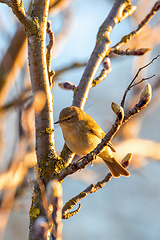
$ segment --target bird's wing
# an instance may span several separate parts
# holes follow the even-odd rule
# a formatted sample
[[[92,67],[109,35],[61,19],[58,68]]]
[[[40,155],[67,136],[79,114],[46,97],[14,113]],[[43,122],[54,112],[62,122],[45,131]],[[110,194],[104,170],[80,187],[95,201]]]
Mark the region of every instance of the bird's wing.
[[[104,138],[106,134],[99,126],[94,120],[95,119],[90,118],[89,123],[86,121],[86,125],[88,126],[86,126],[88,130],[89,131],[93,134],[97,136],[99,139],[103,139]],[[111,142],[109,142],[108,141],[107,146],[110,147],[113,152],[116,152]]]
[[[107,146],[109,146],[112,151],[112,152],[116,152],[116,151],[111,142],[109,142],[108,141]]]

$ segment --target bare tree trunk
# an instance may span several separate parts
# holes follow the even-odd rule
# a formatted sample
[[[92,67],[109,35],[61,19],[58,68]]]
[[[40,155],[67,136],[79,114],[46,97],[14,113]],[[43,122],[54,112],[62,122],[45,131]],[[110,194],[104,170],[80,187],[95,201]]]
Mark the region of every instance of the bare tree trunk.
[[[49,1],[42,0],[40,4],[38,0],[37,0],[34,3],[32,12],[34,13],[34,17],[38,18],[38,31],[34,30],[36,34],[28,34],[28,48],[29,64],[33,96],[35,96],[37,92],[42,91],[45,95],[46,103],[44,108],[39,114],[35,116],[36,138],[36,149],[37,157],[38,173],[41,179],[45,186],[51,180],[51,176],[54,170],[54,166],[53,162],[56,158],[56,155],[54,145],[54,136],[53,107],[53,102],[51,88],[49,82],[46,61],[46,26],[48,13]],[[43,215],[44,213],[42,206],[42,199],[40,189],[36,182],[32,199],[32,205],[30,211],[30,228],[29,239],[37,239],[35,235],[34,226],[35,221],[38,215]]]

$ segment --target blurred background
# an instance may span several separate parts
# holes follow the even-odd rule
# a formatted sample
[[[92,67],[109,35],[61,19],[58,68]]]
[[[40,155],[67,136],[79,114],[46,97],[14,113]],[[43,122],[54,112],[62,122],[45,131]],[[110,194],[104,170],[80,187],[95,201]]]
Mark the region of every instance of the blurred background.
[[[148,80],[153,89],[153,96],[149,106],[125,125],[121,129],[113,140],[113,144],[116,150],[117,159],[121,160],[129,152],[133,152],[133,159],[129,169],[131,174],[130,178],[113,179],[95,194],[91,194],[81,201],[82,207],[79,213],[68,220],[63,220],[63,239],[82,239],[93,240],[97,239],[124,240],[130,239],[151,240],[159,239],[160,229],[160,212],[159,208],[160,198],[159,186],[160,182],[160,130],[159,126],[160,118],[160,75],[159,68],[160,60],[158,59],[141,72],[137,81],[155,74],[155,78]],[[36,164],[34,138],[34,116],[32,106],[27,103],[32,96],[28,66],[27,53],[27,43],[23,29],[9,8],[4,4],[0,4],[0,14],[1,18],[0,29],[0,151],[0,238],[4,240],[15,239],[28,239],[29,216],[28,212],[30,208],[34,175],[34,165]],[[76,85],[78,85],[88,60],[94,48],[98,29],[107,16],[114,3],[110,0],[59,0],[50,2],[50,11],[49,18],[52,24],[52,29],[55,35],[55,44],[53,50],[52,68],[55,72],[53,91],[54,101],[54,120],[57,121],[61,109],[72,104],[73,92],[59,88],[58,83],[69,81]],[[120,104],[125,90],[135,75],[139,68],[148,63],[160,53],[160,23],[158,11],[140,34],[126,45],[123,49],[152,48],[145,56],[111,56],[111,63],[112,71],[105,80],[90,91],[85,107],[85,111],[92,116],[106,133],[110,128],[115,118],[110,106],[112,101]],[[107,167],[98,159],[92,166],[90,165],[84,170],[66,178],[63,183],[63,199],[64,203],[90,185],[102,180],[108,171]],[[115,26],[110,37],[112,46],[119,42],[123,36],[136,29],[138,25],[150,11],[156,1],[137,0],[131,2],[138,7],[133,15]],[[125,109],[131,109],[139,100],[139,95],[145,83],[142,83],[130,91],[126,100]],[[55,125],[55,144],[57,153],[61,152],[64,142],[60,127]],[[24,2],[26,10],[29,5],[27,0]]]

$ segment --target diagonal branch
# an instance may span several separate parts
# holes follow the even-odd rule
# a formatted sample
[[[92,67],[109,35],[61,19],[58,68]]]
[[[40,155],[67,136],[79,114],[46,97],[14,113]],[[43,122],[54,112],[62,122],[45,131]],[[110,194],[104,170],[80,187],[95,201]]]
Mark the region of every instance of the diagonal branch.
[[[0,3],[4,3],[8,5],[9,5],[9,0],[0,0]]]
[[[91,184],[85,189],[76,196],[69,200],[64,206],[62,210],[62,217],[63,219],[67,219],[71,217],[71,215],[72,217],[74,212],[69,212],[79,201],[85,197],[90,193],[94,193],[104,186],[105,184],[111,180],[112,176],[111,172],[110,174],[109,172],[102,181],[100,181],[96,184],[95,185]]]
[[[93,161],[96,157],[102,150],[113,137],[117,132],[120,128],[122,124],[126,123],[129,119],[138,113],[144,108],[147,106],[150,101],[151,97],[151,87],[148,83],[144,88],[141,93],[139,102],[129,111],[123,116],[123,108],[119,106],[116,104],[112,104],[112,108],[113,110],[117,115],[117,117],[114,124],[112,126],[110,130],[105,136],[102,140],[100,144],[98,144],[96,148],[91,152],[84,157],[83,156],[82,160],[75,163],[72,163],[70,164],[63,170],[57,175],[57,179],[60,181],[64,179],[67,176],[76,172],[80,169],[84,169],[87,165],[89,163]]]
[[[26,50],[26,45],[27,41],[26,40],[26,36],[22,25],[19,24],[17,30],[14,35],[6,52],[5,55],[4,55],[0,65],[0,80],[1,78],[0,85],[0,108],[4,104],[11,88],[16,78],[26,59],[25,48]]]
[[[89,90],[91,89],[94,78],[99,67],[104,58],[109,54],[110,50],[110,42],[111,44],[109,37],[111,32],[116,24],[123,20],[127,17],[132,14],[135,9],[136,8],[132,8],[130,4],[130,0],[118,0],[120,1],[116,1],[111,10],[109,14],[103,23],[100,27],[98,32],[97,34],[97,38],[95,47],[87,64],[79,84],[74,94],[72,105],[80,108],[83,109],[87,98],[88,98]],[[65,157],[65,156],[67,152],[67,158],[66,162],[69,162],[72,157],[74,156],[65,145],[62,151],[61,155]],[[100,81],[102,81],[107,74],[107,71],[104,71],[100,77]],[[129,6],[130,10],[126,11]],[[99,82],[98,80],[97,83]]]
[[[76,196],[69,200],[64,206],[62,210],[62,217],[63,219],[67,219],[76,214],[79,212],[81,204],[79,207],[76,211],[70,212],[69,212],[81,199],[85,198],[88,194],[97,192],[100,189],[105,186],[105,184],[109,182],[111,180],[112,176],[111,172],[110,174],[109,172],[104,178],[103,180],[97,182],[95,185],[91,184],[84,190]],[[129,166],[131,159],[132,154],[128,154],[122,162],[122,166],[125,168],[127,168]]]
[[[79,107],[83,110],[90,89],[94,78],[97,71],[101,63],[108,52],[109,51],[110,41],[109,37],[111,32],[115,25],[121,21],[124,17],[123,13],[126,8],[126,7],[130,5],[130,1],[121,0],[117,1],[116,1],[113,7],[108,16],[104,22],[99,29],[97,36],[96,46],[95,47],[92,53],[84,72],[81,79],[80,83],[79,83],[77,91],[75,91],[73,100],[72,105]]]
[[[126,90],[125,91],[124,95],[121,102],[121,106],[124,107],[124,103],[126,98],[126,96],[129,90],[136,85],[138,84],[135,84],[134,83],[135,81],[139,75],[140,72],[145,68],[149,66],[158,58],[159,58],[160,55],[157,55],[156,57],[152,59],[149,63],[144,66],[140,68],[139,69],[136,74],[135,76],[131,82],[128,86]],[[137,83],[140,84],[138,83],[142,82],[141,80],[140,82]]]
[[[92,87],[94,87],[98,85],[99,83],[103,81],[112,70],[111,66],[110,65],[110,58],[106,58],[104,62],[103,63],[103,68],[99,76],[93,80],[92,85]]]
[[[8,6],[11,7],[13,12],[19,20],[26,28],[27,29],[31,28],[32,27],[33,27],[31,18],[27,16],[26,12],[24,8],[22,0],[20,1],[16,0],[13,0],[9,1],[9,2]]]
[[[143,28],[150,20],[156,13],[160,8],[160,1],[157,1],[151,10],[138,26],[138,28],[127,35],[126,35],[121,39],[119,43],[116,44],[116,45],[112,47],[113,51],[115,50],[113,49],[118,49],[120,48],[136,36],[141,32]]]

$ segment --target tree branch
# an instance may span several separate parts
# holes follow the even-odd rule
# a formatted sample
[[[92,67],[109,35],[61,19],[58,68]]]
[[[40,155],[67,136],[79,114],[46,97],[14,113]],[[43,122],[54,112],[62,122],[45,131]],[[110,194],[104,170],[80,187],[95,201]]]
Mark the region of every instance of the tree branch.
[[[47,52],[46,56],[47,66],[48,76],[50,85],[52,88],[52,79],[55,74],[54,71],[51,71],[51,65],[52,53],[52,49],[54,45],[54,34],[52,30],[51,29],[51,22],[49,21],[47,21],[47,32],[49,36],[49,43],[46,48],[47,48]]]
[[[32,6],[32,14],[31,16],[34,21],[36,21],[37,31],[32,32],[28,32],[28,50],[31,82],[32,86],[33,94],[33,98],[37,92],[42,91],[45,95],[46,99],[46,103],[43,109],[39,114],[35,116],[36,138],[36,151],[37,157],[38,173],[42,181],[45,186],[49,182],[54,171],[54,162],[57,157],[55,150],[54,143],[54,131],[53,108],[53,101],[52,94],[49,82],[47,69],[46,58],[46,33],[48,12],[49,4],[49,0],[35,0]],[[41,205],[42,201],[41,193],[38,185],[35,184],[33,197],[32,200],[32,205],[30,211],[30,231],[29,238],[33,240],[37,239],[34,232],[34,227],[35,221],[38,215],[43,215],[45,214],[44,210]],[[35,210],[39,213],[35,215]]]
[[[76,196],[69,200],[64,206],[62,210],[62,217],[63,219],[67,219],[71,217],[71,215],[72,217],[74,212],[69,212],[79,201],[85,197],[90,193],[94,193],[104,186],[105,184],[111,180],[112,176],[111,172],[110,174],[109,172],[102,181],[100,181],[96,184],[95,185],[91,184],[85,189]],[[78,213],[76,209],[76,214]]]
[[[9,5],[9,0],[0,0],[0,3],[4,3],[8,5]]]
[[[36,0],[33,7],[33,11],[32,11],[39,20],[40,23],[39,28],[40,33],[36,36],[37,35],[29,35],[28,40],[28,47],[29,59],[30,71],[31,81],[33,93],[33,98],[36,93],[40,91],[44,92],[46,99],[46,104],[43,110],[35,117],[36,137],[37,161],[39,168],[44,170],[45,173],[46,166],[44,166],[44,158],[47,158],[51,153],[52,157],[56,156],[55,152],[54,143],[54,135],[53,128],[54,130],[53,117],[53,109],[52,94],[51,89],[49,83],[47,68],[46,59],[46,43],[45,39],[46,35],[47,17],[49,4],[49,0],[47,1],[44,0],[40,2]],[[47,166],[48,172],[47,176],[43,176],[43,181],[45,180],[47,183],[50,179],[49,172],[53,171],[53,167],[52,160],[48,161],[48,168]],[[37,36],[40,39],[37,42]]]
[[[151,97],[151,87],[148,83],[144,88],[141,93],[139,102],[134,106],[134,108],[129,111],[123,116],[123,107],[122,109],[119,105],[112,103],[112,107],[113,111],[117,114],[117,117],[114,124],[112,126],[110,130],[105,136],[102,140],[100,144],[98,144],[96,148],[91,152],[84,157],[83,156],[82,160],[75,163],[72,163],[70,164],[63,170],[57,175],[57,179],[60,181],[64,179],[67,176],[76,172],[80,169],[81,169],[85,168],[88,164],[89,163],[95,159],[96,157],[103,149],[107,144],[110,141],[120,128],[122,124],[126,123],[129,119],[138,113],[144,108],[147,106],[150,101]]]
[[[102,180],[98,182],[94,185],[92,184],[90,185],[84,190],[76,196],[69,200],[64,206],[62,210],[62,217],[63,219],[67,219],[74,215],[78,213],[80,209],[80,205],[77,211],[69,212],[79,201],[85,197],[90,193],[94,193],[98,191],[100,189],[105,186],[105,184],[109,182],[111,180],[112,176],[112,174],[110,173],[108,173],[103,180]],[[131,154],[128,154],[125,158],[123,163],[122,161],[122,165],[125,169],[126,168],[129,166],[131,158]]]
[[[18,73],[22,67],[26,58],[25,50],[26,48],[26,36],[22,25],[19,24],[17,30],[14,35],[6,52],[5,55],[4,55],[0,65],[0,80],[1,78],[0,85],[0,107],[2,107],[5,102],[10,90],[10,89],[15,81],[18,74]],[[15,74],[16,72],[16,76]]]
[[[149,14],[147,14],[147,15],[138,26],[138,28],[127,35],[124,36],[119,43],[117,43],[114,47],[113,45],[112,49],[118,49],[124,45],[136,36],[141,32],[143,28],[150,20],[160,8],[160,1],[157,1],[151,10]]]
[[[31,28],[32,27],[33,27],[31,18],[27,16],[27,15],[23,6],[23,4],[22,0],[20,1],[16,0],[13,0],[9,1],[9,2],[8,6],[11,7],[13,12],[19,20],[25,27],[27,29]]]
[[[57,79],[59,76],[67,71],[72,70],[78,68],[85,67],[87,63],[88,62],[81,62],[83,63],[78,62],[74,62],[76,63],[70,64],[70,65],[57,70],[56,71],[55,77],[53,78]]]
[[[152,49],[148,48],[141,48],[139,49],[128,50],[130,49],[123,50],[117,49],[112,49],[111,52],[112,53],[119,55],[130,55],[137,56],[141,56],[145,54]]]
[[[124,19],[123,12],[130,3],[130,1],[120,0],[116,1],[113,7],[108,16],[104,22],[99,29],[97,36],[96,46],[95,47],[92,53],[87,65],[83,74],[77,90],[75,91],[73,100],[72,105],[79,107],[83,110],[90,89],[94,78],[97,71],[101,63],[109,50],[110,40],[109,41],[109,36],[114,26],[123,19]]]
[[[111,66],[110,65],[110,58],[106,58],[106,59],[103,63],[103,68],[99,76],[93,80],[92,85],[92,87],[94,87],[98,85],[99,83],[103,81],[112,70]]]
[[[125,100],[128,92],[131,88],[135,86],[134,81],[135,83],[135,81],[139,75],[139,74],[142,70],[150,65],[158,58],[159,58],[160,55],[157,56],[150,61],[149,63],[144,66],[140,68],[139,69],[136,74],[135,76],[125,91],[124,95],[121,102],[121,106],[124,107]],[[139,83],[142,82],[141,80]]]
[[[97,35],[96,45],[87,64],[79,84],[77,88],[74,92],[74,95],[72,105],[80,108],[83,109],[87,98],[88,98],[89,90],[91,89],[94,78],[99,67],[101,63],[107,54],[109,54],[110,39],[109,38],[111,32],[115,25],[125,18],[134,11],[128,11],[128,15],[125,12],[128,6],[132,6],[130,4],[130,0],[129,1],[125,0],[118,0],[120,1],[116,1],[108,16],[100,27],[98,32]],[[74,155],[69,150],[66,146],[64,147],[62,151],[62,155],[65,156],[67,152],[68,157],[66,161],[71,160]],[[107,71],[103,71],[100,75],[98,80],[97,83],[103,80],[107,75]]]

